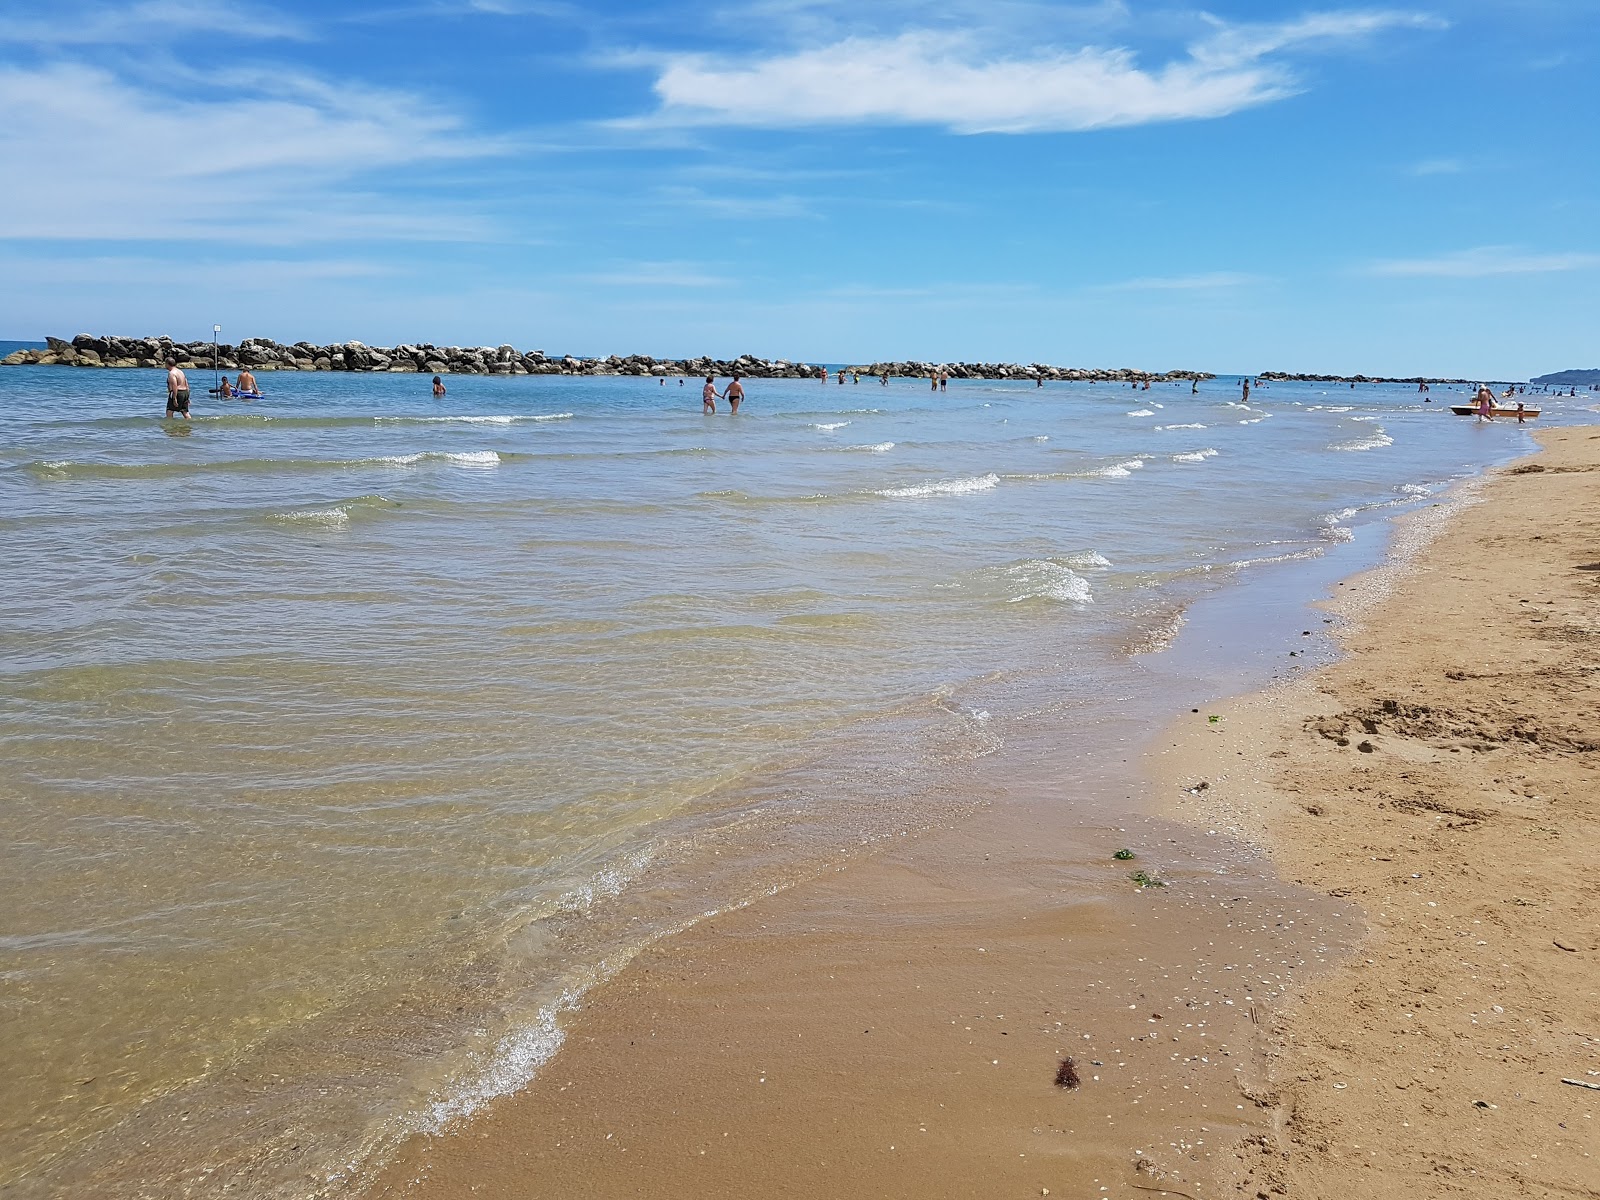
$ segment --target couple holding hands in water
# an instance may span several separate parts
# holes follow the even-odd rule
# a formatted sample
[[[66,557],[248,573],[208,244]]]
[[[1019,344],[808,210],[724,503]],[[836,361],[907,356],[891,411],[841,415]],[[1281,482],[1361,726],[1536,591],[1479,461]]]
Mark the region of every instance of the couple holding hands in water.
[[[736,414],[744,397],[744,391],[738,375],[734,375],[724,394],[717,392],[714,376],[706,376],[702,394],[704,410],[707,414],[716,412],[715,399],[726,398],[729,404],[730,412]]]

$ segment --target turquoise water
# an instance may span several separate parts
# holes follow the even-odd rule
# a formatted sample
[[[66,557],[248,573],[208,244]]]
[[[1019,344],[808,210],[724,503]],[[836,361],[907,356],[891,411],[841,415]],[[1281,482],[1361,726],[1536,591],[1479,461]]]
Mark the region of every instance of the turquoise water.
[[[456,378],[440,402],[419,375],[268,374],[255,404],[196,399],[193,423],[164,422],[160,372],[0,368],[1,741],[8,769],[0,786],[9,888],[0,944],[6,987],[0,1178],[18,1196],[216,1191],[295,1195],[351,1177],[405,1130],[439,1126],[526,1079],[559,1043],[562,1009],[649,940],[903,832],[945,824],[994,794],[1009,728],[1049,706],[1091,702],[1172,638],[1187,604],[1272,563],[1313,556],[1529,445],[1527,430],[1450,417],[1452,391],[1278,384],[1239,404],[1236,386],[1029,385],[754,381],[740,415],[702,416],[696,383],[626,378]],[[1543,399],[1547,423],[1588,418],[1591,399]]]

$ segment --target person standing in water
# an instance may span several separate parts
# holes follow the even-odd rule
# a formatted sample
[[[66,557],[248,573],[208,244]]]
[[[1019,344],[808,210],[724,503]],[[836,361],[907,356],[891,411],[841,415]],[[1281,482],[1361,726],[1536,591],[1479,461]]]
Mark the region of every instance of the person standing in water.
[[[729,402],[731,414],[737,414],[741,402],[744,398],[744,390],[740,381],[740,376],[735,374],[725,393],[726,398]]]
[[[432,379],[432,394],[434,398],[440,398],[446,396],[447,390],[440,376],[436,374]]]
[[[185,373],[178,368],[175,357],[166,358],[167,374],[166,380],[167,394],[166,417],[181,416],[185,421],[190,420],[190,389]]]
[[[716,389],[713,376],[706,376],[702,393],[703,405],[703,411],[708,414],[716,412],[715,400],[721,395]]]
[[[1476,409],[1479,420],[1492,422],[1494,420],[1493,413],[1495,403],[1493,393],[1487,384],[1480,384],[1476,396]]]
[[[236,381],[235,390],[236,394],[259,394],[259,389],[256,379],[251,371],[247,368],[241,368]]]

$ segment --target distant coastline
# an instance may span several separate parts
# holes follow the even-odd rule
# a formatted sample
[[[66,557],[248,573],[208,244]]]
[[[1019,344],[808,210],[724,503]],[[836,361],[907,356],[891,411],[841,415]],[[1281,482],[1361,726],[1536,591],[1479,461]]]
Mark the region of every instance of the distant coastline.
[[[238,343],[179,342],[167,337],[124,337],[81,334],[70,340],[50,337],[43,348],[16,350],[0,361],[0,365],[65,365],[106,368],[149,368],[163,365],[169,354],[185,369],[202,369],[270,371],[279,370],[498,375],[741,376],[753,378],[819,378],[829,366],[744,355],[731,359],[708,358],[658,359],[643,355],[592,357],[547,354],[542,350],[523,351],[506,344],[491,348],[407,344],[380,348],[353,341],[340,344],[280,343],[255,337]],[[1106,369],[1069,368],[1045,364],[924,362],[908,360],[832,367],[849,373],[924,378],[941,369],[954,379],[1006,379],[1127,382],[1199,381],[1215,378],[1214,373],[1192,370],[1156,372],[1130,368]]]

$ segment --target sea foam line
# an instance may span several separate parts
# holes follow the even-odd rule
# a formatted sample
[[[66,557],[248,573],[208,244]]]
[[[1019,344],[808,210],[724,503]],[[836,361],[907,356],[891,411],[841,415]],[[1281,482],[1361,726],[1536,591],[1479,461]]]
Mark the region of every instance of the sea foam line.
[[[452,424],[457,423],[506,425],[557,421],[573,419],[573,412],[547,414],[427,416],[386,416],[374,418],[375,423],[433,424]]]
[[[469,451],[465,452],[423,452],[393,456],[383,456],[349,461],[349,465],[413,466],[426,461],[441,461],[464,467],[481,469],[498,467],[503,460],[496,451]]]
[[[1200,463],[1209,458],[1217,456],[1219,451],[1213,448],[1207,448],[1192,452],[1176,454],[1172,456],[1172,462],[1189,463]]]
[[[889,498],[916,498],[940,495],[956,495],[990,490],[999,484],[999,476],[993,472],[983,476],[951,480],[934,483],[875,490],[874,494]]]
[[[1380,427],[1374,431],[1372,435],[1331,444],[1328,449],[1341,452],[1361,452],[1393,445],[1393,438],[1387,435]]]
[[[1101,468],[1091,473],[1096,476],[1110,478],[1128,478],[1134,470],[1141,469],[1145,465],[1142,459],[1135,458]]]

